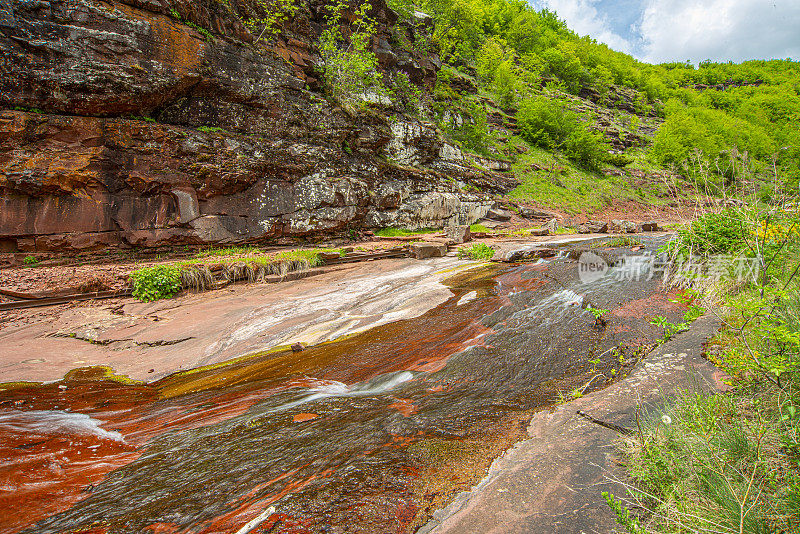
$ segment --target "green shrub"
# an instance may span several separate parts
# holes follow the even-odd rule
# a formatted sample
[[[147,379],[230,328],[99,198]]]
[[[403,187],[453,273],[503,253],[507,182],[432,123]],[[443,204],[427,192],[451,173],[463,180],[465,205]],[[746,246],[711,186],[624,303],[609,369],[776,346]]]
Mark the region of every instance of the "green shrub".
[[[558,101],[543,97],[538,97],[522,102],[517,115],[521,136],[528,142],[545,148],[562,150],[567,157],[590,169],[598,169],[607,158],[608,146],[599,133],[593,132],[579,119],[577,114],[567,109]]]
[[[687,226],[678,229],[676,245],[672,245],[674,251],[684,256],[691,254],[709,255],[714,254],[732,254],[742,251],[747,245],[747,228],[741,213],[733,210],[727,210],[720,213],[710,213],[700,217]]]
[[[322,59],[322,72],[326,91],[334,99],[344,105],[362,104],[372,99],[380,100],[389,98],[389,92],[383,82],[383,76],[380,70],[377,57],[371,50],[371,42],[376,30],[376,22],[368,16],[371,6],[370,2],[364,2],[356,9],[353,20],[350,25],[351,32],[347,40],[342,33],[343,14],[349,5],[345,2],[340,0],[335,5],[327,6],[328,14],[326,18],[327,27],[323,31],[319,40]]]
[[[463,247],[458,249],[458,257],[462,259],[467,257],[473,260],[490,259],[494,256],[495,250],[484,243],[475,243],[468,247]]]
[[[246,18],[242,20],[252,33],[257,35],[256,42],[264,38],[269,38],[277,35],[280,31],[284,23],[297,12],[298,6],[295,0],[258,0],[252,5],[258,12],[251,18]]]
[[[180,267],[173,265],[156,265],[156,266],[138,269],[131,273],[131,279],[133,283],[133,296],[142,301],[152,301],[171,297],[181,290],[181,271]]]
[[[24,265],[30,266],[38,264],[38,260],[33,256],[28,255],[30,256],[26,256],[23,260]]]
[[[405,72],[400,71],[394,74],[393,81],[393,90],[394,100],[406,110],[413,113],[418,112],[421,104],[422,91],[415,84],[411,82],[408,76]]]

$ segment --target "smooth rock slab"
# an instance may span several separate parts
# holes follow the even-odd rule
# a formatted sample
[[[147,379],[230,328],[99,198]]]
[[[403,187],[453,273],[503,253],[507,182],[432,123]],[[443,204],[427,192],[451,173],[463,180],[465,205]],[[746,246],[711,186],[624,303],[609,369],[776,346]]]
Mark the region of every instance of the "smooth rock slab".
[[[515,262],[530,261],[535,259],[552,257],[556,255],[556,250],[551,248],[529,247],[524,247],[505,251],[495,258],[503,262]]]
[[[635,427],[636,408],[643,405],[656,412],[663,400],[682,388],[712,391],[723,388],[721,373],[702,357],[703,343],[715,334],[719,324],[715,317],[709,314],[696,322],[689,331],[676,337],[653,352],[626,378],[604,389],[559,406],[552,411],[544,410],[535,415],[528,427],[528,438],[494,461],[487,476],[470,491],[461,493],[449,506],[433,513],[434,519],[418,530],[419,534],[438,534],[485,533],[564,534],[625,532],[615,521],[615,517],[601,495],[602,490],[623,496],[626,490],[614,479],[623,480],[625,474],[616,461],[615,443],[619,436],[611,430],[588,421],[576,414],[578,410],[605,421],[629,428]]]

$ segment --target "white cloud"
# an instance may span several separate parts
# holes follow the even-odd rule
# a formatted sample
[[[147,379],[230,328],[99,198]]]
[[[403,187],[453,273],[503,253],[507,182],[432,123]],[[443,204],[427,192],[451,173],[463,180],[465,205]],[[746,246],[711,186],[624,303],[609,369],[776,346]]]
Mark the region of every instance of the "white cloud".
[[[569,28],[582,36],[587,35],[596,40],[606,44],[613,49],[627,53],[633,53],[633,47],[631,43],[613,31],[607,16],[599,12],[596,6],[600,0],[539,0],[535,2],[537,8],[546,8],[557,13],[560,18],[566,21]]]
[[[545,7],[553,11],[580,35],[587,35],[617,50],[629,53],[644,61],[655,62],[690,60],[694,63],[707,59],[718,61],[742,61],[750,59],[783,59],[789,57],[800,62],[800,0],[529,0],[537,8]],[[631,27],[630,20],[639,20]]]
[[[647,61],[654,62],[690,60],[695,63],[707,59],[717,61],[783,58],[789,57],[800,61],[800,0],[649,0],[636,29],[642,38],[642,48],[638,56]]]

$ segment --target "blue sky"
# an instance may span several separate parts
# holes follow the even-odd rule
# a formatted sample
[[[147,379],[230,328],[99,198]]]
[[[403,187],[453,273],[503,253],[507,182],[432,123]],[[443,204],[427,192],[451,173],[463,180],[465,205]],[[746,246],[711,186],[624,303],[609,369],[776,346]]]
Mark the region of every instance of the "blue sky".
[[[582,35],[588,35],[618,50],[629,53],[644,61],[654,62],[690,60],[694,63],[707,59],[718,61],[785,58],[800,60],[800,0],[528,0],[536,8],[546,7],[558,13],[574,31]]]

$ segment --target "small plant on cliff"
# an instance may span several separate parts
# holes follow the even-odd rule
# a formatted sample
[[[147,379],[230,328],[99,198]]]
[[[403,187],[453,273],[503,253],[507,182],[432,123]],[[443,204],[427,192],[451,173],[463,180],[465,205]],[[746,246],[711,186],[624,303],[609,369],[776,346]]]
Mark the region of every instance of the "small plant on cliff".
[[[393,91],[395,101],[408,111],[414,113],[418,112],[421,104],[422,91],[413,83],[410,80],[408,76],[405,72],[400,71],[395,74],[393,80]]]
[[[298,6],[294,0],[257,0],[256,3],[259,9],[259,13],[250,18],[243,19],[243,21],[253,34],[259,32],[255,42],[272,37],[278,34],[283,24],[297,12]]]
[[[23,260],[23,264],[27,266],[32,266],[37,264],[38,260],[33,256],[26,256]]]
[[[368,14],[372,7],[369,2],[362,3],[355,11],[351,20],[349,40],[344,38],[342,31],[345,10],[349,7],[347,3],[340,0],[328,8],[329,12],[326,18],[327,26],[320,36],[320,49],[322,57],[322,71],[326,90],[331,97],[346,106],[371,101],[383,102],[388,99],[389,93],[383,82],[383,77],[379,70],[377,57],[370,49],[371,40],[376,31],[376,22]]]
[[[131,279],[133,283],[133,296],[142,301],[152,301],[171,297],[181,290],[181,271],[180,267],[173,265],[157,265],[152,267],[141,268],[131,273]]]

